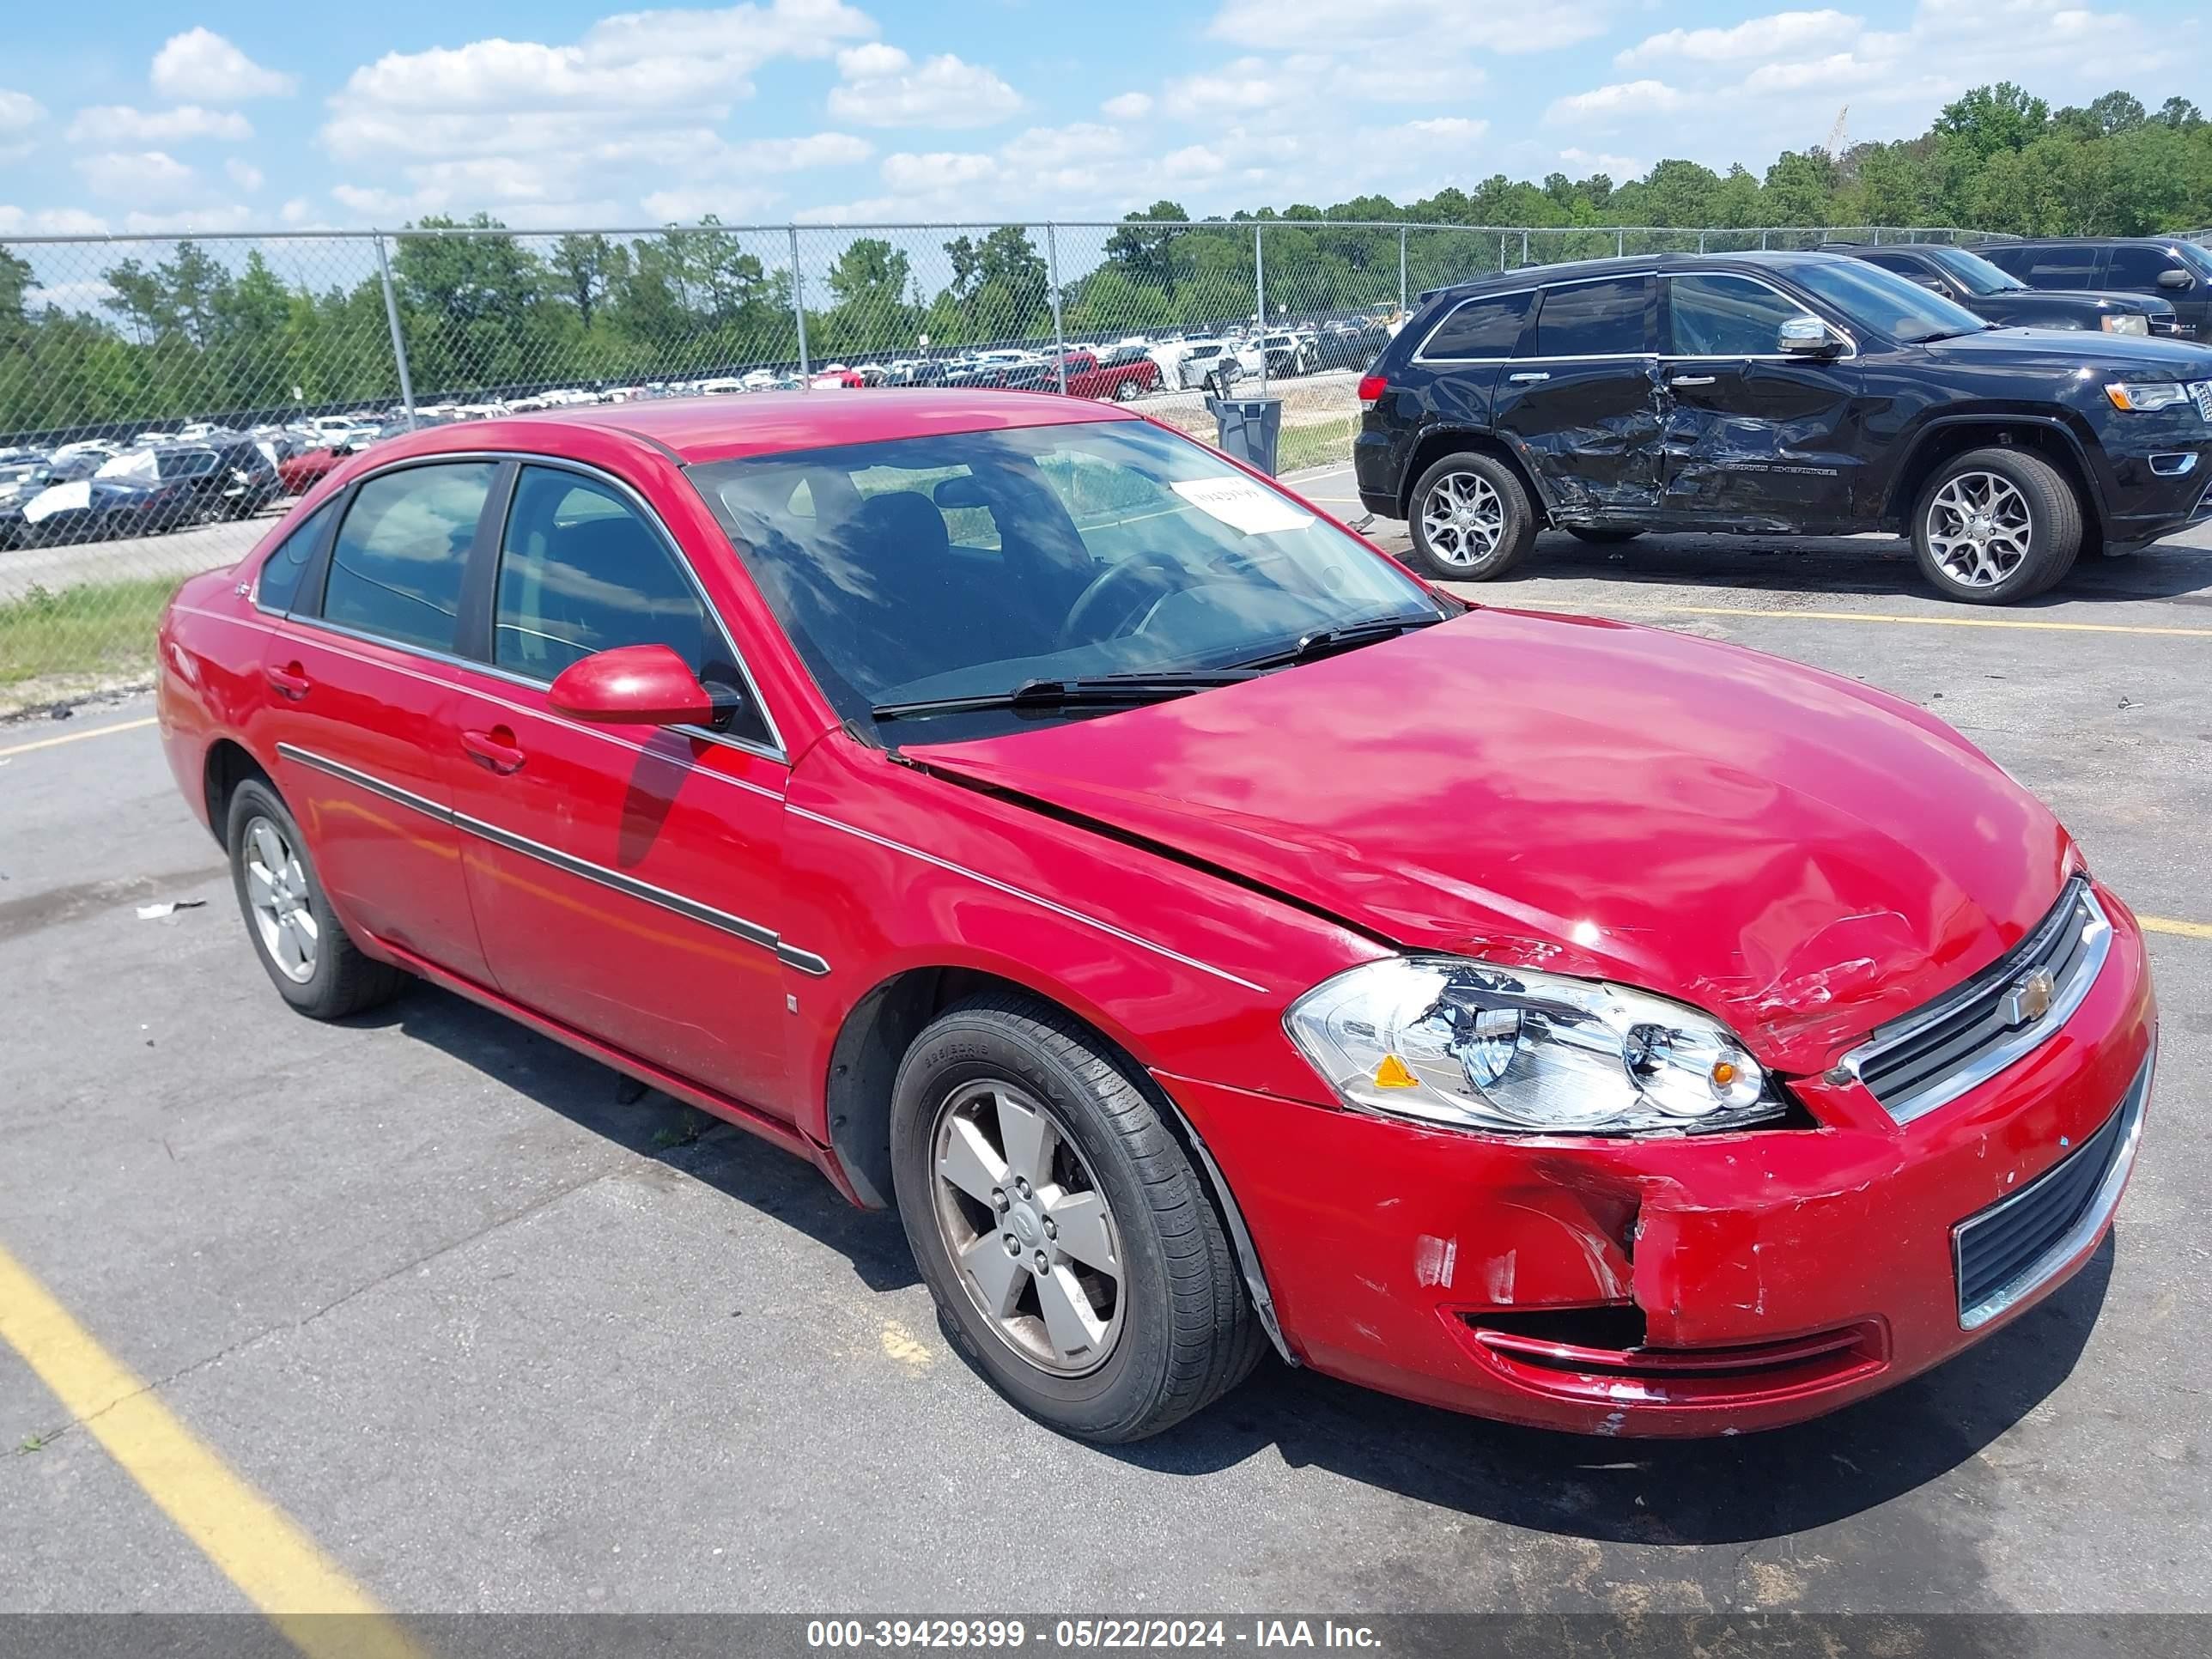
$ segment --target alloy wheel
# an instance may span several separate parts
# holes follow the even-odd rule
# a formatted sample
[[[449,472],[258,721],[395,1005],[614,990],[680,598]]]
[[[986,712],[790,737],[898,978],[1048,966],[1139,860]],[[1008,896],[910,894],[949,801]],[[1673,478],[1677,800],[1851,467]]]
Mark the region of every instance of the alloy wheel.
[[[1048,1373],[1073,1376],[1094,1371],[1109,1359],[1122,1330],[1125,1298],[1121,1236],[1103,1194],[1065,1129],[1032,1095],[1002,1079],[963,1083],[939,1107],[932,1140],[935,1220],[963,1289],[998,1337],[1019,1357]]]
[[[1992,588],[2013,575],[2028,556],[2033,528],[2033,517],[2024,495],[2010,481],[1991,471],[1966,471],[1948,481],[1929,503],[1925,526],[1929,549],[1944,574],[1964,587]]]
[[[261,942],[270,960],[293,981],[305,985],[314,974],[319,943],[319,930],[311,908],[305,872],[283,828],[266,817],[256,816],[248,822],[244,839],[247,898]]]
[[[1429,553],[1441,563],[1465,569],[1478,566],[1497,551],[1505,531],[1504,507],[1497,489],[1486,479],[1470,471],[1447,473],[1435,481],[1422,505],[1421,526]]]

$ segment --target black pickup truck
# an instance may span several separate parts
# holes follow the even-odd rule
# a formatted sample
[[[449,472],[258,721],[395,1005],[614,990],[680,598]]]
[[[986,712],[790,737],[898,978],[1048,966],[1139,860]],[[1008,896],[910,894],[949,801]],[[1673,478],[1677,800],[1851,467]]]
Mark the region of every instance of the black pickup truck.
[[[2175,336],[2179,322],[2172,302],[2158,295],[2032,287],[1973,250],[1944,245],[1872,246],[1831,245],[1836,252],[1849,252],[1950,299],[1986,319],[2001,325],[2064,330],[2080,329],[2124,334]]]

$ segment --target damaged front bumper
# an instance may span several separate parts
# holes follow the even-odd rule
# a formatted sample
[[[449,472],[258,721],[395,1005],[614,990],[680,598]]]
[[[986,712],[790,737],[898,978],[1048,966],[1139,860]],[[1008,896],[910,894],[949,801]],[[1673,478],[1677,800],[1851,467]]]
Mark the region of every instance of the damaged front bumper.
[[[2140,933],[2122,905],[2100,892],[2114,923],[2113,946],[2095,985],[2067,1024],[2027,1056],[1950,1103],[1899,1126],[1856,1081],[1792,1080],[1810,1121],[1803,1126],[1706,1137],[1626,1139],[1526,1139],[1455,1133],[1175,1077],[1163,1077],[1222,1169],[1251,1237],[1286,1342],[1301,1360],[1331,1375],[1442,1407],[1538,1426],[1608,1435],[1710,1435],[1776,1426],[1832,1411],[1937,1364],[2030,1308],[2078,1270],[2106,1231],[2136,1144],[2156,1018]],[[2081,1197],[2069,1223],[2019,1260],[2001,1308],[1962,1305],[1962,1238],[2002,1237],[2029,1191]]]

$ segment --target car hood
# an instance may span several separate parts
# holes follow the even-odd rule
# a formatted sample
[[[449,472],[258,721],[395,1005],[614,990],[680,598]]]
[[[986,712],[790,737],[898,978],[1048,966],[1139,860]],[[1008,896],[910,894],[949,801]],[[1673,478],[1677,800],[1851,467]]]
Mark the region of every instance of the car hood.
[[[2132,296],[2090,291],[2033,289],[2030,289],[1976,296],[1970,307],[1993,319],[2005,319],[2015,315],[2068,315],[2100,316],[2109,313],[2117,314],[2161,315],[2170,313],[2172,307]]]
[[[927,768],[1079,817],[1327,912],[1389,944],[1607,978],[1693,1003],[1729,1021],[1766,1065],[1799,1074],[1825,1068],[1871,1026],[1926,1002],[2014,945],[2056,901],[2071,853],[2064,831],[2046,809],[1951,729],[1918,709],[1851,681],[1734,647],[1599,620],[1483,611],[1336,658],[1165,703],[979,741],[902,748]]]
[[[1999,356],[2013,363],[2031,363],[2063,372],[2088,368],[2103,372],[2134,373],[2167,378],[2199,379],[2212,375],[2212,349],[2193,343],[2152,337],[2109,334],[2099,331],[2002,327],[1932,343],[1925,348],[1933,356],[1973,363]]]

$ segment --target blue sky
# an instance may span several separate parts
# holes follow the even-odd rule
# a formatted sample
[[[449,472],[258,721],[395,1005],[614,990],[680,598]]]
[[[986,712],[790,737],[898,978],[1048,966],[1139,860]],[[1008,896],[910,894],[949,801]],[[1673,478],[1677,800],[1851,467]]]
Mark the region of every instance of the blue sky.
[[[1893,0],[1817,9],[1644,0],[1119,0],[1109,5],[1066,0],[759,0],[737,6],[623,11],[587,0],[193,4],[191,0],[105,0],[100,6],[30,5],[10,21],[0,64],[0,233],[395,225],[426,213],[491,212],[516,226],[731,222],[1112,217],[1166,196],[1199,214],[1378,191],[1408,198],[1495,173],[1634,175],[1665,155],[1763,167],[1778,149],[1823,143],[1844,105],[1853,139],[1907,136],[1966,86],[2008,77],[2059,103],[2123,86],[2154,105],[2175,92],[2206,101],[2206,25],[2178,0]]]

